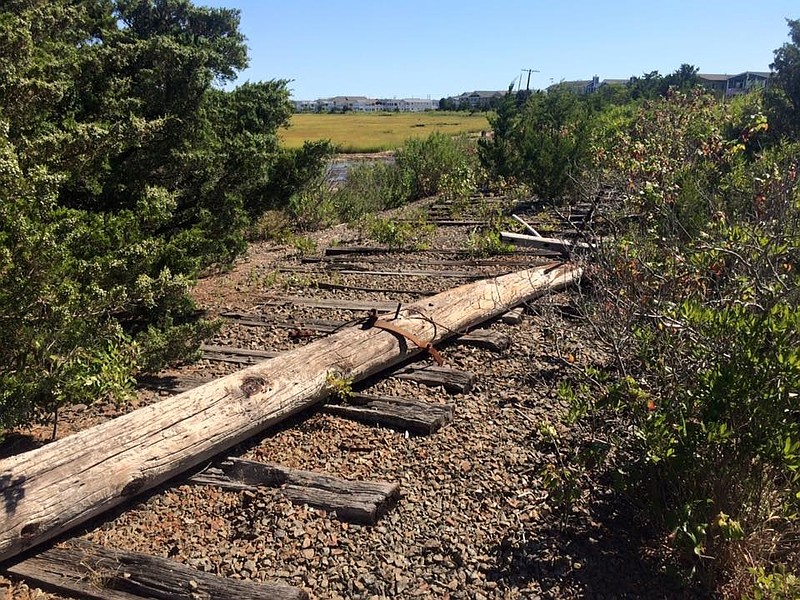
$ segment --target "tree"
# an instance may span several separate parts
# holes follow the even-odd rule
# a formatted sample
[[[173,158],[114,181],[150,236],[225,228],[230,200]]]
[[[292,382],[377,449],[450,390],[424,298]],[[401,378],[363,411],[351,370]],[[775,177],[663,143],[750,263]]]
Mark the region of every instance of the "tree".
[[[497,176],[512,177],[529,185],[534,192],[545,199],[559,200],[570,191],[574,174],[588,161],[590,114],[585,99],[578,96],[565,86],[557,86],[546,92],[533,92],[519,108],[510,88],[505,101],[491,122],[494,134],[492,140],[481,140],[479,149],[481,159],[490,172]]]
[[[766,105],[769,113],[772,128],[775,136],[785,136],[797,140],[800,136],[800,20],[787,20],[790,32],[791,42],[786,43],[774,52],[774,61],[770,66],[773,72],[771,83],[766,95]]]
[[[245,248],[243,228],[267,206],[281,205],[322,163],[328,146],[315,145],[293,154],[280,148],[276,131],[287,124],[291,108],[285,80],[246,84],[227,92],[213,86],[233,79],[248,62],[236,10],[197,7],[187,0],[9,0],[0,13],[0,297],[0,428],[24,421],[33,413],[54,413],[61,402],[84,402],[123,391],[137,370],[158,368],[164,361],[188,357],[210,325],[193,319],[194,308],[187,291],[195,277],[210,266],[227,264]]]

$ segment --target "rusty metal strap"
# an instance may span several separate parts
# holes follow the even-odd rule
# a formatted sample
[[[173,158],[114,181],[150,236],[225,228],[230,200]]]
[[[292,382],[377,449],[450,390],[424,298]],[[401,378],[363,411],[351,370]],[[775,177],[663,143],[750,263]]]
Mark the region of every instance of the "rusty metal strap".
[[[373,327],[399,335],[407,339],[423,350],[427,351],[439,366],[443,366],[443,358],[436,348],[430,343],[420,339],[416,336],[395,324],[389,321],[382,320],[377,318],[377,311],[372,310],[365,324],[367,328]]]

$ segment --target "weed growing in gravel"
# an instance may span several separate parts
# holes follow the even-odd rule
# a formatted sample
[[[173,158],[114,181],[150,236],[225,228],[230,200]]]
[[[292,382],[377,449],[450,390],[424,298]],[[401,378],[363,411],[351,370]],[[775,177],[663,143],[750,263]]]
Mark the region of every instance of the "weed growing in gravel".
[[[402,221],[373,215],[369,215],[359,221],[356,225],[361,232],[379,243],[387,245],[391,249],[401,249],[417,251],[430,247],[430,242],[436,230],[436,226],[428,222],[423,213]]]
[[[349,400],[353,395],[353,390],[352,388],[353,382],[352,378],[347,378],[338,373],[333,372],[329,372],[326,377],[326,381],[330,390],[331,396],[337,400],[344,402]]]
[[[514,249],[513,245],[502,240],[499,232],[491,230],[484,230],[482,231],[474,231],[470,233],[465,243],[464,247],[467,253],[472,257],[476,258],[507,254],[513,253]]]

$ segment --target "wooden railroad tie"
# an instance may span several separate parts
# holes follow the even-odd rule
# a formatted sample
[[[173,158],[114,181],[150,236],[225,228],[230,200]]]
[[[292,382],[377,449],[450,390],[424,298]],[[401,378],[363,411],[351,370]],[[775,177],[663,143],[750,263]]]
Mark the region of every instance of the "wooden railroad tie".
[[[279,465],[230,457],[220,464],[220,468],[212,468],[191,477],[187,482],[204,485],[212,485],[227,489],[256,491],[259,487],[279,487],[284,495],[293,503],[306,505],[333,513],[339,520],[363,524],[372,525],[399,500],[399,484],[380,482],[348,480],[320,473],[295,469]]]
[[[446,424],[453,421],[453,404],[436,404],[418,400],[353,393],[344,403],[329,403],[323,406],[322,412],[368,424],[388,427],[398,431],[424,435],[432,434]]]
[[[7,567],[4,572],[25,579],[29,585],[40,585],[69,595],[102,600],[141,600],[145,598],[202,598],[210,600],[252,600],[268,598],[278,600],[301,600],[309,598],[303,590],[280,583],[260,583],[226,578],[201,571],[176,561],[141,553],[109,549],[79,538],[67,541]]]

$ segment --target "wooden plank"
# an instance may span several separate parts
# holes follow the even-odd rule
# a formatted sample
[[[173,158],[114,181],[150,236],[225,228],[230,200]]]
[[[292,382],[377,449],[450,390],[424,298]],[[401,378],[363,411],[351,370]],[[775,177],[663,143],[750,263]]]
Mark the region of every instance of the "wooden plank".
[[[431,248],[425,251],[413,252],[400,248],[391,249],[383,246],[339,246],[325,248],[324,256],[332,256],[354,254],[366,255],[385,254],[408,254],[414,256],[418,256],[422,254],[455,255],[466,255],[464,248]],[[514,252],[517,254],[526,254],[537,255],[537,252],[521,249]]]
[[[81,539],[74,539],[49,549],[6,568],[7,573],[25,579],[27,583],[55,589],[63,593],[101,600],[139,600],[143,598],[178,599],[204,598],[210,600],[254,600],[258,599],[297,600],[309,598],[303,590],[280,583],[261,583],[224,578],[201,571],[172,560],[140,553],[108,549]]]
[[[472,270],[468,271],[407,269],[403,270],[376,270],[364,269],[342,268],[335,271],[343,275],[397,276],[411,276],[441,278],[479,279],[488,277],[487,273]],[[321,271],[308,269],[301,266],[287,266],[276,269],[281,272],[291,272],[298,273],[319,274]]]
[[[501,315],[501,322],[506,324],[513,325],[517,325],[521,323],[523,319],[524,309],[521,307],[517,307]]]
[[[213,345],[201,345],[200,350],[201,350],[203,359],[238,364],[254,364],[278,356],[281,352],[249,349],[233,347]]]
[[[399,500],[399,485],[393,483],[355,480],[349,480],[321,473],[295,469],[276,464],[260,462],[231,457],[221,464],[221,469],[197,475],[191,478],[189,482],[226,487],[231,483],[235,489],[241,489],[242,485],[253,487],[280,487],[283,493],[295,504],[303,504],[334,513],[339,520],[372,525]]]
[[[363,254],[367,255],[374,254],[393,253],[402,252],[402,249],[392,249],[381,246],[333,246],[325,249],[324,254],[327,256],[350,254]]]
[[[27,452],[0,460],[0,493],[4,499],[0,524],[0,561],[8,559],[154,487],[275,424],[325,399],[334,389],[330,374],[357,382],[419,354],[422,350],[379,328],[348,327],[336,333],[172,397]],[[571,264],[551,264],[459,287],[403,307],[395,323],[416,337],[436,343],[505,312],[508,308],[573,283],[581,274],[580,268]]]
[[[193,376],[171,376],[143,375],[138,377],[136,383],[137,387],[176,394],[185,392],[203,385],[210,383],[211,379]]]
[[[400,379],[413,381],[420,384],[432,387],[441,386],[447,391],[452,394],[468,393],[472,388],[476,378],[474,374],[470,372],[460,371],[444,367],[430,365],[425,367],[410,367],[392,374],[392,376]]]
[[[363,311],[368,311],[374,309],[385,312],[395,310],[398,304],[398,302],[353,300],[336,298],[324,299],[297,297],[285,297],[283,298],[269,298],[263,301],[261,305],[268,306],[291,306],[312,308],[342,310]]]
[[[528,255],[524,256],[505,255],[500,257],[488,258],[438,259],[419,259],[411,257],[403,262],[407,264],[430,266],[461,266],[466,267],[485,266],[530,267],[533,257]],[[311,257],[302,259],[303,263],[324,264],[334,269],[343,264],[349,265],[345,260],[353,260],[345,256],[333,256],[331,257]],[[398,260],[396,257],[365,257],[359,262],[371,264],[397,264]]]
[[[544,237],[539,237],[509,232],[501,232],[500,236],[502,241],[513,244],[517,246],[522,246],[539,248],[544,250],[557,251],[567,255],[575,249],[586,249],[590,247],[587,243],[578,241],[574,242],[563,239]]]
[[[323,290],[350,291],[357,291],[373,293],[402,294],[421,296],[430,296],[441,292],[441,290],[411,289],[405,288],[377,287],[372,287],[342,284],[326,282],[316,282],[311,286]]]
[[[504,351],[510,347],[511,343],[509,336],[500,332],[487,329],[477,329],[458,337],[455,342],[461,344],[469,345],[497,352]]]
[[[337,321],[322,319],[304,318],[299,320],[295,319],[289,319],[261,313],[248,313],[236,311],[221,312],[219,316],[228,320],[234,321],[241,325],[255,327],[272,327],[288,329],[311,329],[322,332],[331,333],[348,322]],[[266,356],[266,358],[271,358],[274,356]]]
[[[322,412],[372,425],[377,425],[424,435],[431,434],[453,420],[453,404],[435,404],[423,401],[383,396],[378,396],[355,393],[345,403],[327,404],[322,407]]]

